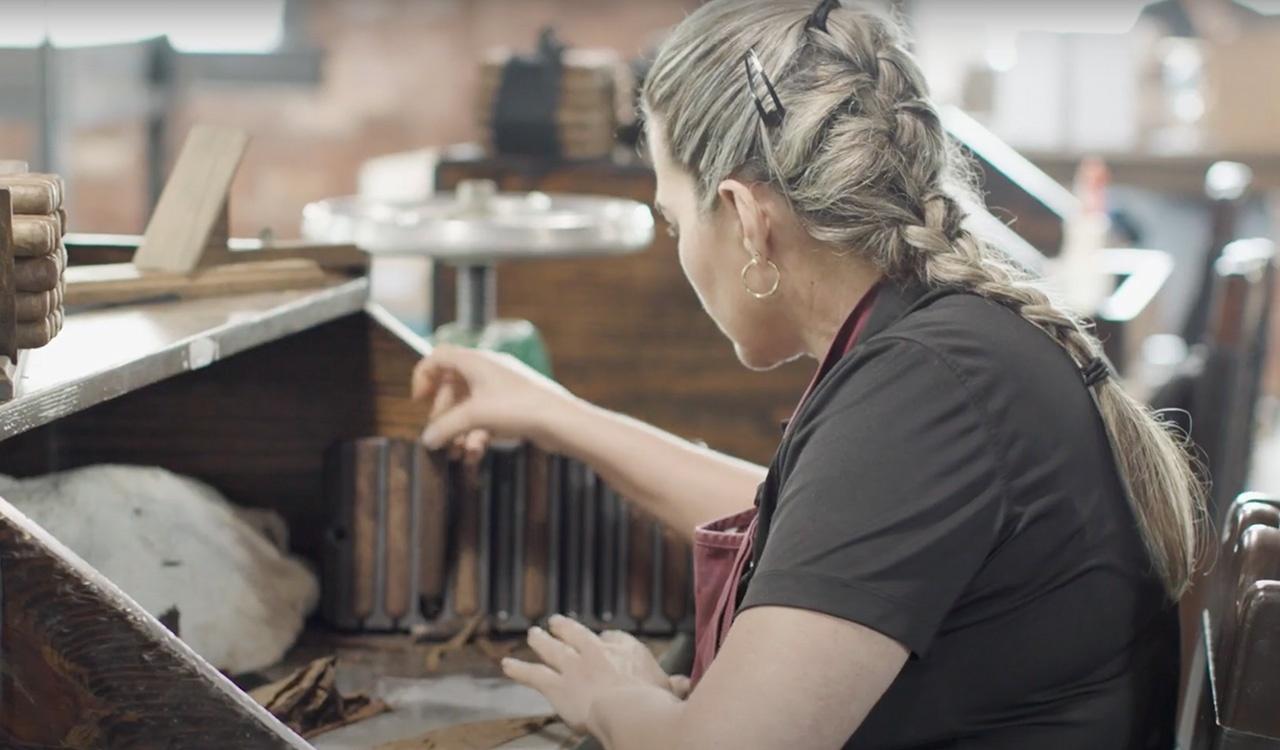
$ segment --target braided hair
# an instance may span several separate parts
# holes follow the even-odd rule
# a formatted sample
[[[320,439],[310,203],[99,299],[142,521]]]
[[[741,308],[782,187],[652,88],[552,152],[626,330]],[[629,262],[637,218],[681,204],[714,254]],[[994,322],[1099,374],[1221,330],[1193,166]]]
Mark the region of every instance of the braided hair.
[[[822,24],[813,24],[814,0],[711,0],[685,19],[665,42],[646,80],[641,103],[652,120],[660,122],[673,159],[693,176],[701,209],[715,209],[719,182],[731,176],[772,184],[814,238],[866,259],[888,278],[970,291],[1017,312],[1063,348],[1082,370],[1102,355],[1100,343],[1079,318],[1053,302],[1032,277],[993,244],[967,228],[967,216],[982,207],[970,160],[948,136],[899,25],[879,12],[824,2]],[[1119,472],[1153,564],[1173,599],[1186,590],[1196,565],[1204,492],[1182,434],[1127,393],[1114,379],[1105,379],[1094,390]],[[785,108],[785,120],[768,124],[751,105],[750,82],[741,73],[741,59],[753,50]]]

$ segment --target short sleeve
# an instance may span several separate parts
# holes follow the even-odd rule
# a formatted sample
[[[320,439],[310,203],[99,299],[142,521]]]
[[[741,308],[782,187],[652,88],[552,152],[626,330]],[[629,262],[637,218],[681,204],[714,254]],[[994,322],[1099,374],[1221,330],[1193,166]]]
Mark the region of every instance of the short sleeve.
[[[792,438],[761,558],[748,585],[742,608],[770,605],[808,609],[866,625],[894,639],[919,656],[924,654],[944,621],[993,548],[1003,516],[1004,489],[990,432],[979,405],[973,402],[961,375],[937,352],[913,340],[879,336],[848,356],[856,358],[831,374],[840,379],[815,394],[812,407]]]

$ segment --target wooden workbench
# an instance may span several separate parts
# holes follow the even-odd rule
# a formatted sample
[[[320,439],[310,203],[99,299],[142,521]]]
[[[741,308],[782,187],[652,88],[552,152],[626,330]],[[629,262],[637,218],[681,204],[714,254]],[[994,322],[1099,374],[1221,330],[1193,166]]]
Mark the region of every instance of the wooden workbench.
[[[69,316],[64,333],[47,348],[30,353],[14,400],[0,406],[0,473],[27,477],[101,462],[156,465],[208,481],[238,503],[275,509],[291,523],[297,553],[315,558],[325,518],[321,507],[323,452],[334,441],[360,435],[414,436],[426,418],[408,396],[409,375],[423,345],[378,308],[367,305],[368,283],[363,277],[320,289],[84,311]],[[66,747],[309,748],[185,646],[116,587],[6,503],[0,502],[0,578],[3,582],[0,665],[0,747]]]

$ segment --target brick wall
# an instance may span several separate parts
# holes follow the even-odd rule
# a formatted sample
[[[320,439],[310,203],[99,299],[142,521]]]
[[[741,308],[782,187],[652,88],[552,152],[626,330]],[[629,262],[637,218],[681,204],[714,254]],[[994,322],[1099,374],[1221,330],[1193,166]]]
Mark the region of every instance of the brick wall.
[[[379,154],[475,139],[474,100],[479,62],[485,50],[498,45],[531,49],[541,26],[555,24],[563,40],[575,46],[614,48],[630,57],[640,53],[691,8],[697,0],[310,0],[305,26],[310,43],[326,51],[322,80],[317,87],[199,85],[189,90],[173,120],[174,144],[192,123],[202,122],[246,128],[254,138],[233,190],[233,233],[248,236],[270,226],[279,238],[296,236],[302,206],[314,199],[353,192],[359,163]],[[147,218],[141,127],[121,127],[76,133],[70,155],[71,224],[74,231],[140,232]],[[0,155],[30,158],[33,140],[29,127],[0,122]]]

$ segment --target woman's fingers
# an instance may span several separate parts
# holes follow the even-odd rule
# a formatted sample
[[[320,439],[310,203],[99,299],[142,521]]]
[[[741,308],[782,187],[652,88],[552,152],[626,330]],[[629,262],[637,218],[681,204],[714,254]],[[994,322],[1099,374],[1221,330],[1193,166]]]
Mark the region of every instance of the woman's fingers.
[[[425,445],[432,450],[437,450],[443,447],[453,438],[462,436],[473,428],[474,424],[473,418],[474,406],[469,402],[465,402],[444,412],[430,421],[423,434],[422,439]]]
[[[534,664],[508,657],[502,660],[501,665],[504,672],[510,679],[545,694],[554,690],[561,678],[553,669],[541,664]]]
[[[599,638],[589,629],[576,621],[561,615],[553,615],[548,622],[551,634],[567,644],[584,656],[595,656],[600,654],[602,650]]]
[[[491,436],[487,430],[481,429],[473,429],[462,440],[462,453],[464,462],[469,465],[478,467],[483,458],[488,446]]]
[[[431,358],[423,358],[415,366],[411,379],[411,395],[414,400],[427,400],[432,397],[442,371],[439,363]]]
[[[578,657],[578,652],[566,643],[539,627],[535,626],[529,629],[527,641],[530,647],[539,657],[546,664],[559,672],[564,672],[568,667],[571,660]]]
[[[618,630],[609,630],[601,633],[599,638],[607,644],[628,647],[634,645],[639,645],[643,647],[642,643],[632,635]]]

